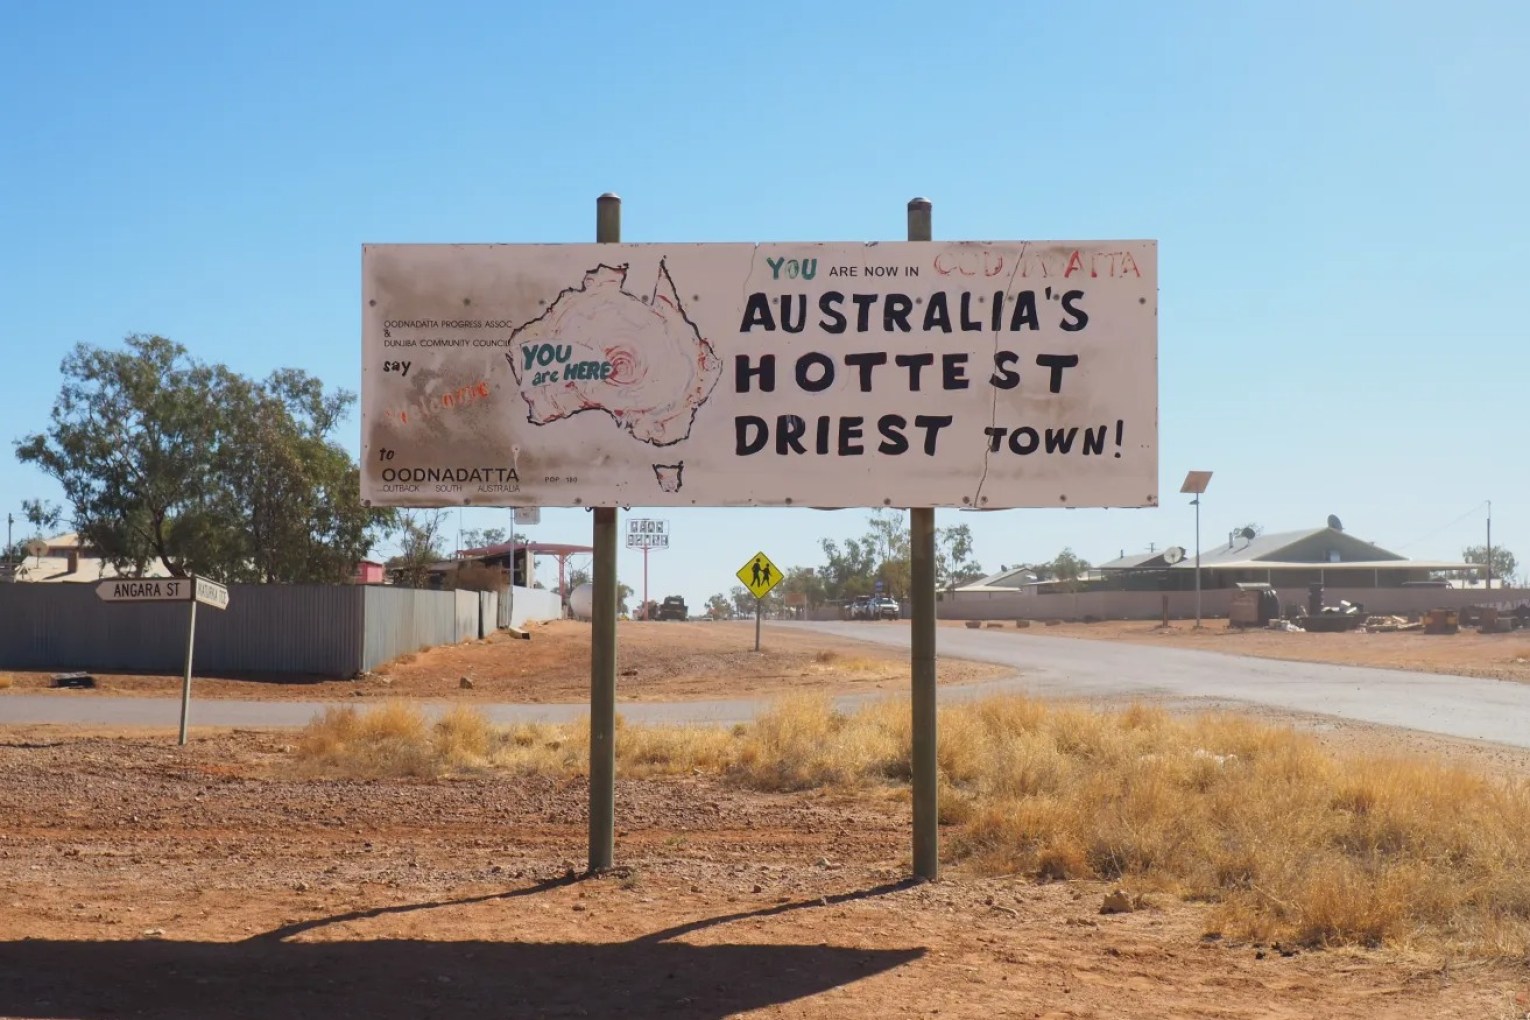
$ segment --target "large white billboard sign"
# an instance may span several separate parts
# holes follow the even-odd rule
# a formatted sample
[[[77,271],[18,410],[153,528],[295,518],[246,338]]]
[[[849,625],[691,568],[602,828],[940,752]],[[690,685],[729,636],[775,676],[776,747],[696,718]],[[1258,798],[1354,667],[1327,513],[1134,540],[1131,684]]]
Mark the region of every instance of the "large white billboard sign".
[[[1144,506],[1157,504],[1157,262],[1153,241],[836,244],[568,245],[371,245],[363,248],[363,497],[377,505],[964,507]]]

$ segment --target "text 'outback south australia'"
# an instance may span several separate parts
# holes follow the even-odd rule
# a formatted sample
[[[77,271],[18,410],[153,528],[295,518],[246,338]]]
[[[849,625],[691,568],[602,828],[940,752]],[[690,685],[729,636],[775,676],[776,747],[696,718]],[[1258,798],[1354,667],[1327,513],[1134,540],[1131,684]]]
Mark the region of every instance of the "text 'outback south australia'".
[[[371,245],[363,255],[363,496],[385,505],[710,506],[734,505],[1027,507],[1153,505],[1157,500],[1157,261],[1152,241],[743,245]]]

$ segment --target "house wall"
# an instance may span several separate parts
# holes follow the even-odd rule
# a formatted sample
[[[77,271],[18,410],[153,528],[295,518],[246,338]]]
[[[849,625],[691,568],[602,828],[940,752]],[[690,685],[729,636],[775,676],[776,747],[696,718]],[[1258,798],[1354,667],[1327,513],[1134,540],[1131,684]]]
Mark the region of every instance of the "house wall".
[[[1103,619],[1160,619],[1165,596],[1168,600],[1171,619],[1194,619],[1196,601],[1194,592],[1098,591],[1072,594],[945,593],[936,608],[941,619],[986,619],[1081,620],[1087,616]],[[1437,608],[1457,608],[1474,605],[1498,605],[1506,608],[1530,601],[1530,589],[1496,589],[1491,592],[1429,588],[1338,588],[1327,585],[1324,592],[1325,604],[1332,605],[1344,600],[1363,605],[1368,613],[1405,615]],[[1234,589],[1215,589],[1202,592],[1202,617],[1225,618]],[[1307,588],[1276,587],[1283,607],[1307,604]]]

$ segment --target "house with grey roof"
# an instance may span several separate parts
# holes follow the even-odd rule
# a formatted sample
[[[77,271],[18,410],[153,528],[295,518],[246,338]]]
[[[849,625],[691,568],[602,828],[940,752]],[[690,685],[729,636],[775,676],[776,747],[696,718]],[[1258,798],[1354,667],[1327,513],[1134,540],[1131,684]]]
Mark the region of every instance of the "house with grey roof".
[[[1345,588],[1385,588],[1428,585],[1439,572],[1473,570],[1474,565],[1456,561],[1411,560],[1345,532],[1335,520],[1323,527],[1264,534],[1235,533],[1226,541],[1200,550],[1201,585],[1206,589],[1233,588],[1243,583],[1295,588],[1315,584]],[[1176,546],[1153,552],[1125,555],[1095,568],[1112,581],[1111,587],[1133,590],[1182,591],[1195,588],[1196,559],[1194,551]]]

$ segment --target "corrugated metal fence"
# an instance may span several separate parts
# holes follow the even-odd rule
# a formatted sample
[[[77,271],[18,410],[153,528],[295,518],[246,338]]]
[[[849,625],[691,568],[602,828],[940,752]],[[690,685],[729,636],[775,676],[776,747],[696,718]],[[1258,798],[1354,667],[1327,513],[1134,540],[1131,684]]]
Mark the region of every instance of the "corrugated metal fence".
[[[348,677],[415,650],[487,636],[498,626],[499,596],[493,592],[411,590],[371,586],[230,585],[230,605],[222,612],[203,607],[198,611],[195,665],[198,674],[285,673]],[[188,607],[185,603],[104,603],[95,596],[95,584],[14,584],[0,584],[0,668],[174,673],[183,668]]]

